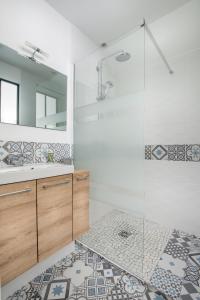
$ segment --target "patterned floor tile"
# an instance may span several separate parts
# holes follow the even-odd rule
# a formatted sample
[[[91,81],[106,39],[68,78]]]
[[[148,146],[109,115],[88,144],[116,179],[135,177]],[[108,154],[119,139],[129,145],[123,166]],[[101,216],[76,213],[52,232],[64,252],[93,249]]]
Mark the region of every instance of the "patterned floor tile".
[[[68,299],[71,300],[87,300],[86,294],[84,286],[79,286],[81,287],[74,287],[71,293],[70,294]]]
[[[171,255],[164,253],[163,253],[158,264],[158,267],[171,272],[173,274],[181,278],[183,278],[185,274],[184,268],[188,267],[187,266],[186,262],[177,258],[173,258]]]
[[[111,293],[109,294],[107,299],[110,300],[118,300],[133,299],[132,296],[130,296],[127,292],[120,288],[122,287],[118,284],[111,290]]]
[[[123,271],[109,262],[102,258],[101,263],[98,264],[96,270],[99,275],[103,276],[108,280],[114,284],[118,283],[118,282],[122,275],[123,275],[124,271]]]
[[[150,281],[151,285],[157,288],[157,289],[173,299],[177,298],[180,294],[182,287],[182,281],[178,276],[174,275],[170,272],[161,268],[159,268],[157,267],[154,272],[152,276]]]
[[[140,298],[144,296],[146,290],[146,286],[139,280],[135,277],[131,275],[127,274],[124,274],[119,281],[118,285],[120,285],[121,289],[129,295],[129,297],[136,298]]]
[[[192,243],[197,240],[197,237],[195,235],[191,235],[184,232],[178,230],[174,230],[172,234],[172,238],[171,236],[170,241],[171,243],[181,245],[181,246],[189,249],[190,251]]]
[[[85,283],[86,293],[86,297],[89,299],[93,299],[93,298],[97,299],[102,297],[106,297],[110,292],[113,287],[113,285],[108,284],[106,280],[103,276],[98,276],[100,277],[90,277],[86,278]]]
[[[55,267],[54,266],[47,269],[47,270],[38,276],[33,279],[31,283],[32,287],[34,287],[35,290],[39,292],[40,290],[52,280],[53,280],[54,277],[57,276],[57,271]]]
[[[91,275],[93,273],[93,269],[90,267],[84,264],[84,262],[80,260],[76,260],[78,261],[75,261],[72,267],[70,267],[63,271],[63,277],[68,278],[70,278],[73,285],[76,286],[80,286],[84,281],[85,277],[87,277]]]
[[[169,241],[167,244],[166,248],[165,248],[164,252],[170,255],[174,258],[177,258],[181,260],[187,260],[189,252],[189,250],[188,249],[184,247],[173,243]]]
[[[42,295],[42,299],[47,300],[63,300],[67,299],[69,295],[70,283],[70,279],[66,279],[60,278],[62,279],[55,279],[48,284],[44,289],[41,294]]]
[[[190,260],[192,260],[196,265],[200,267],[200,252],[196,253],[190,253],[189,256]]]
[[[40,295],[31,284],[32,283],[28,283],[27,285],[23,287],[19,290],[18,290],[11,296],[6,299],[9,300],[31,300],[29,299],[36,300],[42,300],[42,297]]]
[[[69,267],[73,266],[74,261],[76,260],[76,256],[75,253],[72,253],[70,254],[66,257],[57,262],[54,266],[58,273],[59,272],[60,272],[68,268]]]
[[[145,300],[167,300],[167,296],[163,293],[159,291],[157,291],[153,289],[147,288],[146,292],[142,299]]]
[[[200,258],[199,239],[193,235],[189,235],[179,231],[174,231],[171,235],[170,240],[160,258],[159,262],[152,275],[149,284],[147,285],[101,256],[77,242],[75,246],[75,251],[65,257],[38,276],[7,299],[12,300],[28,300],[32,299],[37,300],[62,300],[66,299],[73,300],[132,300],[136,299],[141,300],[166,300],[170,299],[181,300],[200,300],[200,269],[199,262]]]
[[[185,281],[189,281],[190,282],[197,286],[200,286],[200,267],[195,264],[192,264],[191,261],[186,262],[188,263],[187,267],[184,269],[185,273],[184,278]]]
[[[153,222],[148,221],[140,216],[133,216],[118,210],[114,210],[105,216],[100,220],[85,234],[80,237],[78,241],[83,244],[92,249],[97,253],[113,262],[116,265],[130,273],[148,282],[170,237],[171,231],[170,229]],[[122,231],[126,231],[129,235],[123,236],[121,235]]]
[[[186,282],[186,283],[184,282],[182,286],[181,295],[180,293],[179,299],[184,300],[200,300],[200,288],[196,286],[195,286],[191,283]]]

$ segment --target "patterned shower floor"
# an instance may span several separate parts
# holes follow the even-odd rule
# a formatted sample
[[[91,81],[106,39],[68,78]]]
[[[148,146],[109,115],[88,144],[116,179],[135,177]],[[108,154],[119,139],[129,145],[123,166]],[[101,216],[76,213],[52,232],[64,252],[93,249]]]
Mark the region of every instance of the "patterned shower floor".
[[[123,300],[128,299],[161,300],[170,298],[178,300],[200,300],[200,239],[193,235],[187,234],[175,229],[171,234],[164,250],[152,274],[149,284],[145,284],[134,276],[115,265],[108,260],[91,250],[77,242],[75,251],[58,262],[54,265],[49,267],[46,271],[35,278],[30,282],[8,298],[10,300],[26,300],[30,299],[41,300],[62,300],[66,299],[73,300]],[[125,232],[131,233],[128,237],[137,233],[126,228]],[[122,232],[122,238],[124,238],[124,232]]]
[[[105,216],[98,222],[85,234],[79,239],[79,242],[104,257],[108,259],[123,269],[140,279],[146,282],[149,282],[153,272],[162,254],[171,234],[171,230],[158,224],[145,219],[143,217],[136,215],[131,215],[118,210],[114,210]]]

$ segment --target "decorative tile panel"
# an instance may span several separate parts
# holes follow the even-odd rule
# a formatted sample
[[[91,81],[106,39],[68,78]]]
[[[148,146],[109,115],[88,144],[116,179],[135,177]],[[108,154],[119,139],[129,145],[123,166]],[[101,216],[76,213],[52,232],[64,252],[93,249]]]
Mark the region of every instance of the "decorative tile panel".
[[[162,160],[164,159],[168,159],[168,151],[167,146],[161,145],[154,145],[153,147],[152,145],[152,150],[151,152],[152,156],[151,154],[152,159]]]
[[[170,145],[166,146],[168,147],[168,160],[177,161],[185,161],[185,145]]]
[[[41,143],[21,141],[4,141],[0,140],[0,167],[4,167],[8,164],[9,158],[10,158],[14,155],[15,156],[19,156],[23,155],[25,163],[25,164],[38,163],[43,163],[47,162],[48,153],[53,153],[54,161],[57,162],[61,162],[64,160],[69,159],[73,156],[70,154],[72,151],[72,145],[68,144],[60,143]]]
[[[186,160],[189,161],[200,161],[200,145],[194,144],[196,145],[185,145],[186,147]]]
[[[145,159],[148,160],[159,160],[178,161],[187,161],[200,162],[200,144],[175,144],[173,145],[145,145]]]
[[[145,145],[145,159],[150,160],[151,160],[151,145]]]

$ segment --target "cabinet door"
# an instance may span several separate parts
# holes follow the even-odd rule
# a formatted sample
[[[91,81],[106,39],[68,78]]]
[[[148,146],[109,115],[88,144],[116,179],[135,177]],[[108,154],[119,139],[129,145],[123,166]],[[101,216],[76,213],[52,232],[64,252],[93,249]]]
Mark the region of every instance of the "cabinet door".
[[[36,181],[27,181],[27,182],[3,185],[0,186],[0,277],[2,281],[2,285],[13,279],[37,263],[37,238],[36,215]]]
[[[38,223],[38,249],[39,261],[46,257],[52,254],[64,246],[72,240],[72,174],[68,175],[60,176],[53,177],[37,180],[37,201]]]
[[[73,175],[73,239],[79,238],[78,237],[89,229],[89,172],[87,171],[75,171]]]

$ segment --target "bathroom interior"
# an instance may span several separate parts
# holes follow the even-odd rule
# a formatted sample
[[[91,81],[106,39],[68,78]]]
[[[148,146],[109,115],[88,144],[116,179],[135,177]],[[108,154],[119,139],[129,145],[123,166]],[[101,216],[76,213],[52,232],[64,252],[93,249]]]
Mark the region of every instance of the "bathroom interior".
[[[199,137],[200,121],[200,0],[42,0],[0,0],[0,300],[131,300],[135,299],[154,300],[200,300],[200,141]]]

